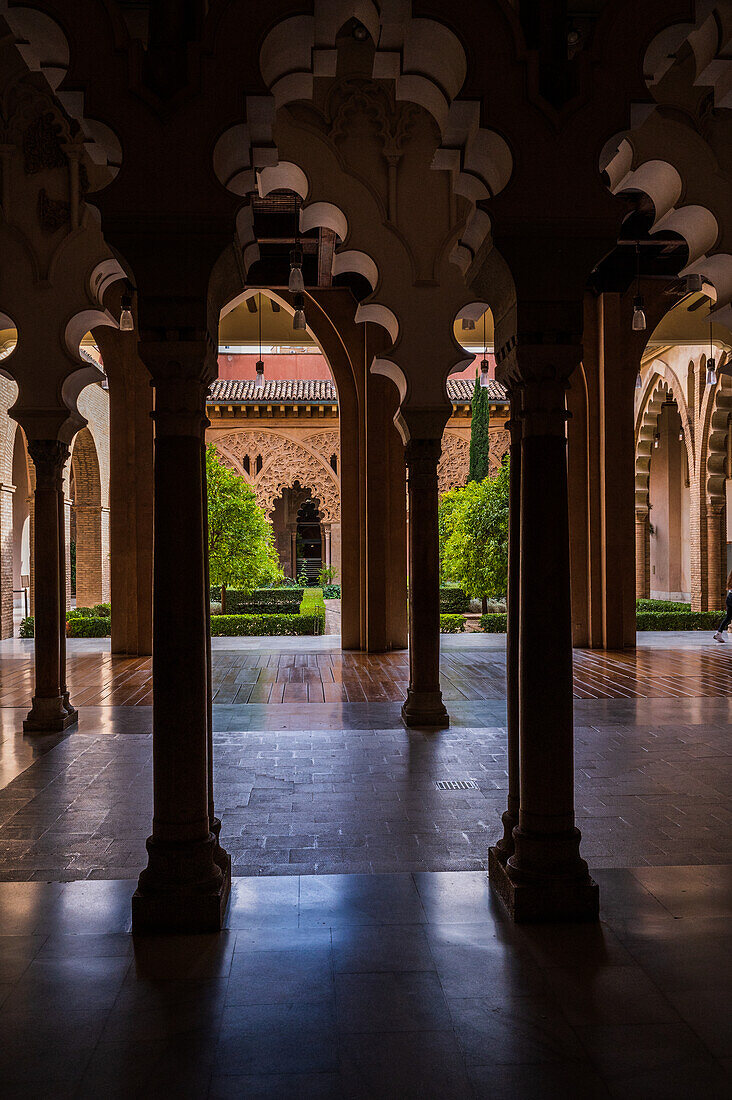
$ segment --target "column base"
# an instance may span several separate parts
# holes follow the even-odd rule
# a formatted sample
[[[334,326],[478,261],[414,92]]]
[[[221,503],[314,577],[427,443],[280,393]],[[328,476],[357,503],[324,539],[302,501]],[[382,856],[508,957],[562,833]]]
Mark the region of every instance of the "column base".
[[[441,692],[414,692],[409,688],[407,698],[401,709],[401,716],[404,724],[408,727],[448,728],[450,723],[448,712],[443,704]]]
[[[63,696],[51,698],[45,698],[33,697],[31,709],[23,723],[23,732],[62,732],[78,722],[78,711],[72,708],[70,713],[64,705]]]
[[[517,882],[500,849],[495,846],[489,849],[489,879],[491,886],[503,903],[515,923],[537,923],[599,921],[599,888],[589,875],[579,880],[548,879],[540,882]]]
[[[132,898],[132,934],[168,933],[185,934],[221,932],[231,887],[231,862],[226,852],[225,868],[213,860],[214,838],[210,836],[208,842],[178,845],[156,843],[151,837],[148,841],[149,865],[140,875],[137,889]],[[202,868],[203,878],[196,875],[196,867]]]

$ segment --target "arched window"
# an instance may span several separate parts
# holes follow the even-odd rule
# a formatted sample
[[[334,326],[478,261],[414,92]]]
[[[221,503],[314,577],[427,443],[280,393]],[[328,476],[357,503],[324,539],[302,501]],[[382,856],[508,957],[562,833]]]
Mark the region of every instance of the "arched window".
[[[330,463],[331,467],[336,474],[338,473],[338,459],[335,453],[330,456]]]
[[[258,474],[262,468],[263,462],[261,454],[257,454],[255,462],[255,473]]]
[[[248,454],[243,457],[242,464],[243,468],[248,475],[250,472],[250,459]]]

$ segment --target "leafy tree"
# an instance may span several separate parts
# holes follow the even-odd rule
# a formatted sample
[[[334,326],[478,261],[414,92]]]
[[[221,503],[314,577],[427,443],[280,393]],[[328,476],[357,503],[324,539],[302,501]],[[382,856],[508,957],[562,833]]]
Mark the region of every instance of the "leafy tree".
[[[440,507],[441,564],[443,578],[457,583],[470,597],[483,599],[485,609],[488,598],[502,598],[507,590],[509,502],[509,465],[507,460],[496,477],[470,482],[463,488],[453,490],[443,496]]]
[[[490,441],[489,437],[490,417],[490,407],[488,389],[480,386],[479,373],[477,370],[471,406],[471,429],[468,482],[480,482],[489,475],[489,463]]]
[[[226,611],[226,588],[235,586],[249,592],[258,587],[280,580],[282,575],[275,548],[272,527],[262,509],[258,504],[253,490],[247,482],[222,464],[214,447],[211,443],[206,450],[206,466],[208,497],[208,520],[209,566],[211,583],[221,587],[222,612]]]

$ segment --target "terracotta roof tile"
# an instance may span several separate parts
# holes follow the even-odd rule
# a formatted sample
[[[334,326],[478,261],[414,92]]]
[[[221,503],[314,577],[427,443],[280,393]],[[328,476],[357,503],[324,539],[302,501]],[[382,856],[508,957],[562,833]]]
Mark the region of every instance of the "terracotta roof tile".
[[[263,389],[256,390],[254,380],[217,380],[210,387],[208,401],[212,404],[230,404],[295,403],[328,404],[337,403],[337,391],[333,382],[322,380],[293,380],[265,381]],[[469,403],[472,397],[474,382],[468,378],[447,381],[447,394],[454,403]],[[506,402],[505,388],[495,380],[491,380],[488,387],[490,400],[497,402]]]

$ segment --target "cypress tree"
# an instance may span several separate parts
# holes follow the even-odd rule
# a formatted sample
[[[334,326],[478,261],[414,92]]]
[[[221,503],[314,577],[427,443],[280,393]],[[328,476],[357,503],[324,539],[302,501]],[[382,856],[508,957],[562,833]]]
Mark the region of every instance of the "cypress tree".
[[[489,475],[489,462],[490,442],[489,438],[490,410],[488,389],[480,387],[479,373],[477,370],[471,406],[471,430],[468,481],[481,481]]]

